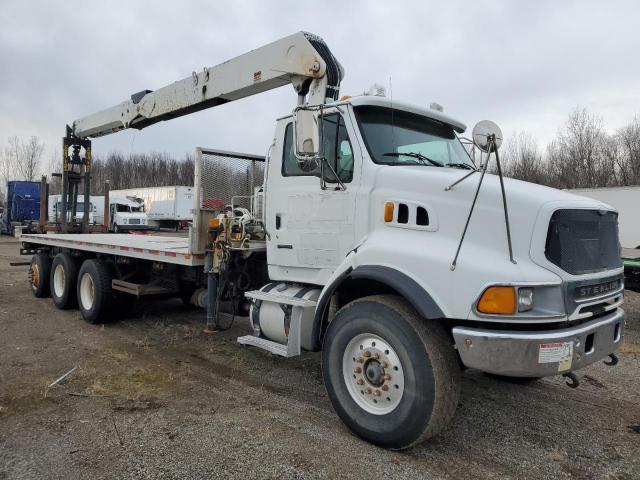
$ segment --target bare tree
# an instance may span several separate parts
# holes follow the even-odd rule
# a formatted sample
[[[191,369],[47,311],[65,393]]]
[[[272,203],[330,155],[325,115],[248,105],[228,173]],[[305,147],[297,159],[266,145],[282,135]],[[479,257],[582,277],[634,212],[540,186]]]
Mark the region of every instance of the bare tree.
[[[535,183],[545,183],[546,179],[545,170],[545,163],[539,149],[536,141],[532,136],[525,132],[519,132],[507,141],[504,149],[503,156],[505,175],[514,178]]]
[[[615,183],[615,163],[611,162],[611,158],[604,154],[608,143],[608,136],[604,130],[602,118],[589,112],[585,109],[577,109],[570,114],[566,123],[558,132],[556,137],[547,148],[547,155],[551,174],[554,178],[554,186],[566,188],[595,187],[607,186]]]
[[[627,185],[636,185],[640,184],[640,118],[635,117],[631,123],[618,131],[616,137],[617,145],[619,150],[616,159],[619,168],[622,184]]]
[[[40,141],[37,136],[32,136],[26,143],[16,136],[12,136],[8,138],[8,145],[5,149],[5,155],[6,163],[10,166],[10,170],[8,174],[9,179],[21,179],[30,181],[34,181],[40,172],[40,164],[44,149],[44,143]]]

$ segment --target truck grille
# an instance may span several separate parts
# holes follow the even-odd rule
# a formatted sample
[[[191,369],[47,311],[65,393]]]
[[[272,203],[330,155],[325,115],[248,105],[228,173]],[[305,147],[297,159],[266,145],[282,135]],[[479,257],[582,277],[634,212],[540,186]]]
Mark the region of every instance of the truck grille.
[[[622,266],[618,236],[617,213],[608,211],[572,209],[556,210],[551,219],[547,236],[545,253],[548,260],[570,274],[578,275],[618,268]]]
[[[140,223],[140,219],[129,219],[128,223],[132,225],[139,225]]]

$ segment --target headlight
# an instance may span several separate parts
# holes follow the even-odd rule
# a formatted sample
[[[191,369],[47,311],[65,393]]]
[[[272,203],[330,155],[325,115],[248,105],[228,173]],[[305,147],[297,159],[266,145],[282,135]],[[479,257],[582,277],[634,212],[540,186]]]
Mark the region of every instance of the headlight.
[[[518,289],[518,311],[523,312],[528,311],[532,309],[534,304],[534,292],[532,288],[523,287]]]
[[[534,285],[530,284],[521,286],[515,285],[495,285],[486,287],[475,304],[475,312],[481,316],[486,315],[510,316],[528,318],[558,318],[566,316],[562,286],[558,284],[544,284]]]
[[[122,222],[123,224],[127,224],[128,223],[128,219],[126,218],[124,218]]]

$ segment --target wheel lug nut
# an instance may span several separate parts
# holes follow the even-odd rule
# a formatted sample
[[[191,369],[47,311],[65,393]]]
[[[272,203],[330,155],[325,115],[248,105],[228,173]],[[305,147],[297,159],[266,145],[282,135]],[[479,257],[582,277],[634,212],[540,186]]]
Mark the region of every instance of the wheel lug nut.
[[[356,367],[355,369],[355,373],[359,374],[360,373],[362,372],[362,368],[360,367]]]
[[[358,379],[357,382],[358,385],[364,385],[364,380],[362,379]]]
[[[358,363],[364,363],[364,359],[362,357],[358,357],[357,360]]]
[[[384,379],[387,380],[391,380],[391,375],[387,373],[384,375]]]
[[[378,352],[376,352],[374,356],[375,356],[376,359],[379,359],[380,357],[380,353]]]
[[[388,391],[389,388],[388,385],[384,385],[380,388],[384,391]]]
[[[367,393],[370,394],[372,393],[372,389],[371,388],[367,388]]]
[[[363,356],[367,358],[371,357],[371,352],[367,351],[366,350],[363,354]]]
[[[385,361],[384,360],[381,364],[382,368],[384,369],[388,368],[388,363]]]
[[[377,397],[381,396],[381,392],[380,390],[376,390],[375,392],[375,396],[379,396]]]

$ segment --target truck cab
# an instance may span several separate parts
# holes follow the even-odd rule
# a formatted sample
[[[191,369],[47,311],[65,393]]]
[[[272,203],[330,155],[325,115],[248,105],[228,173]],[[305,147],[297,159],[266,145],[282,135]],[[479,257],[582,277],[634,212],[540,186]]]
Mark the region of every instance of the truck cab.
[[[149,224],[143,201],[135,197],[123,197],[121,198],[110,198],[110,221],[109,230],[115,233],[119,233],[128,232],[134,230],[148,230],[153,229]]]
[[[463,365],[506,376],[539,377],[565,373],[605,357],[618,347],[623,327],[623,269],[619,253],[616,212],[603,203],[546,187],[510,179],[503,179],[509,204],[514,260],[510,260],[498,176],[487,174],[456,263],[452,264],[477,185],[477,166],[458,139],[466,126],[441,112],[376,96],[362,96],[327,105],[319,113],[320,151],[317,161],[302,161],[296,157],[294,117],[284,117],[278,121],[272,154],[268,162],[265,209],[269,277],[273,280],[321,285],[317,313],[323,330],[331,299],[340,298],[338,307],[363,296],[391,293],[404,297],[425,319],[443,319]],[[448,188],[470,172],[472,178]]]
[[[57,194],[55,195],[50,195],[48,201],[48,217],[50,222],[57,223],[61,223],[62,211],[62,195]],[[71,216],[71,211],[67,211],[68,222],[81,222],[84,215],[84,199],[83,195],[79,195],[77,199],[76,208],[76,213],[72,221]],[[89,224],[95,224],[96,205],[91,197],[89,208]]]

